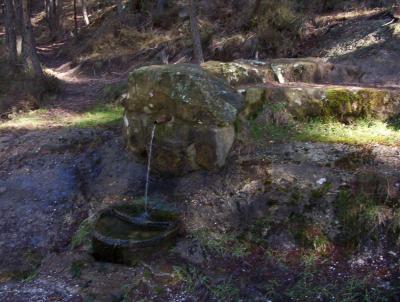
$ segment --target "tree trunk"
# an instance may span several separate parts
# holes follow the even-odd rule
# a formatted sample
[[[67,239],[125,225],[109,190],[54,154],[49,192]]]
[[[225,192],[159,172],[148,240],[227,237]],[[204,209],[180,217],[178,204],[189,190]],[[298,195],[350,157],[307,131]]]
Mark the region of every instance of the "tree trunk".
[[[123,7],[122,0],[116,0],[117,6],[117,12],[120,17],[123,13]]]
[[[63,5],[63,1],[61,0],[45,0],[45,6],[46,18],[50,32],[51,38],[53,40],[57,40],[62,32],[62,25]]]
[[[85,25],[89,25],[90,23],[88,15],[86,2],[85,0],[81,0],[82,12],[83,17],[85,24]]]
[[[35,38],[33,34],[33,30],[31,22],[30,9],[30,0],[23,0],[22,5],[22,11],[24,27],[24,34],[25,48],[31,62],[32,68],[36,76],[40,81],[44,81],[44,76],[42,68],[36,50],[36,45]]]
[[[77,11],[77,0],[73,0],[73,4],[74,20],[74,28],[73,33],[74,31],[74,36],[77,37],[78,33],[78,28]]]
[[[48,13],[48,9],[49,1],[48,0],[44,0],[44,11],[47,18]]]
[[[194,52],[194,57],[196,64],[200,64],[204,62],[203,52],[202,50],[201,39],[198,22],[197,13],[197,9],[196,0],[189,0],[189,5],[190,25],[191,31],[193,44]]]
[[[56,10],[57,20],[58,32],[58,36],[63,33],[63,24],[64,10],[63,6],[64,4],[64,0],[56,0]]]
[[[23,62],[25,66],[23,67],[27,68],[27,62],[29,55],[26,49],[25,44],[26,46],[24,32],[25,28],[23,12],[23,7],[22,0],[14,0],[15,6],[15,12],[17,24],[17,27],[16,25],[18,35],[17,40],[17,47],[18,55],[23,57],[22,58],[22,62]]]
[[[14,13],[14,6],[12,0],[5,0],[5,22],[6,36],[8,51],[9,59],[12,65],[16,66],[17,62],[17,50],[16,29],[16,25]]]

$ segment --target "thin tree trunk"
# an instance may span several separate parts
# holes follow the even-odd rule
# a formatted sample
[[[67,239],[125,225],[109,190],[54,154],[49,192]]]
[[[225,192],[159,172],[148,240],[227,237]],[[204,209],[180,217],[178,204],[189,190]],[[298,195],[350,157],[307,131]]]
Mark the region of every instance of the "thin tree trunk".
[[[56,7],[57,25],[58,30],[57,35],[57,37],[59,37],[61,33],[62,36],[63,30],[63,17],[64,13],[63,9],[63,1],[65,0],[56,0]]]
[[[53,40],[57,40],[62,32],[62,25],[63,5],[63,1],[61,0],[45,0],[45,6],[46,18],[50,32],[51,38]]]
[[[25,47],[28,55],[31,62],[34,73],[37,78],[42,81],[44,80],[44,76],[42,68],[36,50],[36,45],[35,38],[33,34],[33,30],[31,22],[30,9],[30,0],[23,0],[22,5],[22,11],[24,23],[24,33]]]
[[[73,0],[73,4],[74,20],[74,36],[77,37],[78,33],[78,28],[77,11],[77,0]]]
[[[83,18],[86,25],[89,25],[90,23],[88,15],[86,2],[85,0],[81,0],[82,12]]]
[[[202,50],[201,39],[197,15],[197,5],[196,0],[189,0],[189,5],[190,25],[193,43],[194,53],[194,57],[196,64],[200,64],[204,62],[203,52]]]
[[[122,0],[116,0],[117,6],[117,12],[120,17],[123,13],[123,7]]]
[[[44,10],[47,18],[48,10],[48,0],[44,0]]]
[[[5,25],[7,37],[7,42],[9,59],[12,65],[16,66],[17,60],[17,56],[16,29],[16,25],[14,13],[14,6],[12,0],[5,0]]]
[[[57,35],[58,28],[57,24],[57,20],[56,11],[57,13],[56,4],[56,0],[50,0],[49,7],[49,12],[48,19],[49,27],[51,34],[51,38],[54,39]]]
[[[29,55],[26,49],[25,37],[24,32],[25,28],[23,12],[22,0],[14,0],[15,6],[15,11],[17,24],[16,29],[17,27],[18,39],[18,46],[17,44],[18,55],[22,56],[22,63],[23,61],[26,69],[27,67],[27,63],[26,63],[29,56]]]

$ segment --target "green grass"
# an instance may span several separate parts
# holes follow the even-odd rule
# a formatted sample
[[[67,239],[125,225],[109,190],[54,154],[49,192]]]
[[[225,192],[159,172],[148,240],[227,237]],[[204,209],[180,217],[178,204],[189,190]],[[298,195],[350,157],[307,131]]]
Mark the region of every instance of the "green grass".
[[[82,113],[71,112],[47,109],[41,109],[20,114],[19,114],[7,121],[0,123],[0,130],[13,129],[47,129],[53,127],[76,128],[86,128],[105,127],[115,125],[122,121],[123,110],[122,106],[112,105],[101,105]]]
[[[208,276],[203,273],[198,269],[194,267],[190,266],[183,267],[175,266],[173,271],[173,275],[176,281],[184,284],[186,289],[190,293],[195,293],[199,291],[205,290],[209,292],[212,297],[217,301],[238,301],[239,295],[239,289],[233,282],[232,278],[229,278],[217,281],[213,276]]]
[[[88,217],[90,218],[85,219],[80,225],[78,229],[74,235],[71,241],[71,249],[74,249],[79,247],[85,244],[90,244],[90,237],[92,233],[93,225],[92,217]]]
[[[208,288],[210,282],[209,278],[197,269],[195,267],[189,266],[186,267],[174,266],[173,271],[173,275],[176,281],[180,282],[184,284],[185,284],[186,289],[189,293],[193,293],[196,289],[203,288]]]
[[[399,244],[400,232],[400,209],[398,197],[390,194],[390,187],[391,180],[385,176],[367,172],[357,175],[357,180],[353,185],[353,189],[344,190],[340,192],[335,203],[335,208],[339,223],[340,228],[340,232],[337,239],[346,245],[352,248],[358,248],[365,240],[376,242],[381,241],[386,238],[387,243],[392,244]]]
[[[398,222],[395,212],[397,209],[366,196],[362,194],[358,195],[354,195],[347,191],[343,191],[339,196],[335,206],[340,224],[340,233],[338,239],[343,243],[349,245],[354,248],[359,246],[364,240],[369,239],[376,241],[378,241],[382,233],[392,232],[396,234],[398,230],[396,226]]]
[[[375,284],[370,284],[368,278],[362,279],[352,278],[345,280],[342,282],[326,280],[321,275],[307,270],[301,273],[296,282],[293,286],[286,290],[286,294],[290,301],[301,301],[303,302],[320,301],[365,302],[387,302],[392,301],[396,296],[394,289],[387,290],[379,287]]]
[[[70,269],[70,273],[73,278],[78,278],[81,276],[83,268],[84,269],[86,265],[86,264],[84,261],[80,260],[76,260],[71,263]]]
[[[234,284],[233,283],[231,279],[227,279],[213,286],[209,287],[209,289],[212,294],[217,301],[238,301],[239,295],[240,292],[238,287]]]
[[[271,124],[261,125],[253,121],[250,128],[250,133],[253,139],[258,140],[266,139],[279,140],[283,141],[288,140],[306,141],[332,143],[341,143],[355,145],[362,145],[379,144],[393,146],[400,146],[400,129],[393,127],[393,123],[388,123],[377,120],[372,120],[359,119],[350,124],[344,124],[334,120],[314,120],[307,122],[294,124],[286,126],[279,126]]]
[[[201,229],[196,231],[191,234],[192,238],[200,243],[200,244],[206,251],[219,256],[224,257],[229,256],[238,258],[247,256],[250,252],[248,247],[245,242],[241,240],[236,236],[232,234],[228,234],[216,233],[206,229]]]
[[[121,106],[109,105],[100,106],[93,109],[81,115],[75,117],[71,119],[72,125],[73,127],[84,128],[88,128],[102,126],[108,126],[117,124],[122,121],[123,109]]]
[[[335,121],[321,121],[315,120],[300,126],[298,132],[294,135],[295,139],[302,141],[315,141],[331,143],[341,143],[359,145],[364,145],[374,143],[386,145],[400,145],[400,131],[393,128],[384,122],[376,120],[358,120],[353,123],[348,125]]]

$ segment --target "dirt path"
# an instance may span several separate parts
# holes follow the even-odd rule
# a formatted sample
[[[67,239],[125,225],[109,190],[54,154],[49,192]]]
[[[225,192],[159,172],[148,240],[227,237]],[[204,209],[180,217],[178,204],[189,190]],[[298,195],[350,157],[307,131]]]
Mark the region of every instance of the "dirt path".
[[[102,99],[102,90],[104,86],[123,80],[118,76],[113,77],[104,74],[92,75],[86,74],[80,70],[80,66],[73,66],[73,63],[67,58],[58,56],[60,48],[67,46],[63,44],[56,44],[58,45],[42,46],[38,48],[41,59],[48,73],[56,77],[60,82],[61,88],[61,92],[49,108],[53,108],[62,109],[68,111],[81,112],[104,102]]]
[[[49,72],[60,80],[61,92],[56,99],[38,113],[34,112],[32,116],[27,115],[32,121],[21,126],[5,128],[0,131],[0,255],[13,255],[13,257],[1,257],[0,270],[0,282],[26,277],[37,268],[42,258],[48,253],[66,250],[72,236],[80,222],[89,215],[89,196],[96,194],[102,198],[102,187],[84,187],[90,177],[100,177],[96,183],[107,183],[108,174],[103,174],[103,168],[125,177],[128,182],[142,184],[142,167],[125,159],[119,127],[81,128],[64,123],[66,117],[74,117],[104,102],[101,98],[102,88],[106,85],[120,79],[101,77],[87,76],[72,68],[67,59],[55,56],[60,45],[54,48],[46,47],[39,48],[42,61]],[[127,188],[126,183],[122,180],[119,184],[109,185],[109,192],[119,193]],[[105,168],[101,165],[102,159],[110,156],[114,159],[104,159],[106,165],[118,160],[122,163]],[[119,150],[115,155],[110,149]]]

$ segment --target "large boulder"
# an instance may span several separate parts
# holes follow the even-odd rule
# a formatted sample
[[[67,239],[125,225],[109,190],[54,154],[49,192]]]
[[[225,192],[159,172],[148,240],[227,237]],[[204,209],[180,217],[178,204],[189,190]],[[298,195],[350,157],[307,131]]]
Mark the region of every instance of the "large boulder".
[[[238,114],[244,103],[243,99],[223,81],[214,77],[196,66],[183,64],[179,65],[151,66],[138,69],[130,74],[128,82],[128,94],[124,102],[125,112],[124,118],[125,132],[129,149],[137,156],[146,158],[148,153],[151,132],[155,121],[163,119],[168,121],[157,126],[154,144],[154,151],[152,159],[152,167],[159,171],[176,175],[180,175],[193,170],[202,169],[215,170],[223,166],[234,141],[235,135],[234,124]]]

